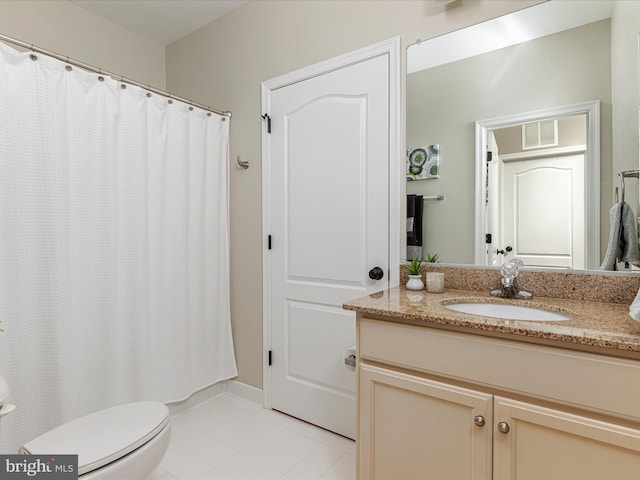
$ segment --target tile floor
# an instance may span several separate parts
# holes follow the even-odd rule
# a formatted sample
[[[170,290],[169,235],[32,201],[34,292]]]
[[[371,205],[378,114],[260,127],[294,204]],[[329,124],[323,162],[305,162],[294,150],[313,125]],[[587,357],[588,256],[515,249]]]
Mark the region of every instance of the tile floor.
[[[166,455],[148,480],[235,479],[250,479],[259,480],[278,479],[299,480],[314,479],[355,480],[355,442],[304,422],[275,411],[264,409],[226,393],[172,417],[172,429],[171,442]]]

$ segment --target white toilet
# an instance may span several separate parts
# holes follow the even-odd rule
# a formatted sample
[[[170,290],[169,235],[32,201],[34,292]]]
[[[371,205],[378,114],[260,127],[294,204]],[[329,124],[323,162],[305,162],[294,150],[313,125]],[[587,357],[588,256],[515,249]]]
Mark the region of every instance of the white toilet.
[[[18,451],[22,454],[78,454],[78,475],[81,480],[145,480],[159,463],[167,450],[170,438],[171,427],[168,407],[160,403],[149,401],[126,404],[104,409],[76,419],[55,428],[24,444]],[[0,392],[0,405],[8,392]],[[4,381],[0,375],[0,388]]]

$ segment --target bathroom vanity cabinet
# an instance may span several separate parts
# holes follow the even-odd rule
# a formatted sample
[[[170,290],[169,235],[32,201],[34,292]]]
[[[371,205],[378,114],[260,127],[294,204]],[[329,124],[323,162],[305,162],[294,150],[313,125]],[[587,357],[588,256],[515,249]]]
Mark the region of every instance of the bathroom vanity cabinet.
[[[552,478],[573,479],[638,478],[640,470],[640,360],[570,350],[403,323],[380,317],[374,319],[358,312],[357,328],[358,340],[358,479],[477,479]]]

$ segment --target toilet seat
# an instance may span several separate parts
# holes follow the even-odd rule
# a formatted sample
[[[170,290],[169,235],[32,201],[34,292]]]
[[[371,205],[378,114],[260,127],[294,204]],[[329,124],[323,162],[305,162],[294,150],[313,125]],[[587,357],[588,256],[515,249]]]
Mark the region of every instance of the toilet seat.
[[[22,446],[19,452],[30,454],[78,454],[78,475],[83,475],[117,460],[144,445],[161,432],[169,422],[169,409],[161,403],[148,401],[124,404],[89,414],[54,428]]]

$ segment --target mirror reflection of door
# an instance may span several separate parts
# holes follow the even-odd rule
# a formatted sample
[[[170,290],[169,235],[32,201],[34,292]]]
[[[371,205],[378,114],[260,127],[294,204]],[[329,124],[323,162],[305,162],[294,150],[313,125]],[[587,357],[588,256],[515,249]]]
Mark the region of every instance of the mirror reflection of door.
[[[519,258],[531,267],[582,269],[586,267],[585,254],[586,248],[585,205],[585,168],[586,114],[515,125],[487,131],[487,147],[492,150],[491,161],[487,163],[488,182],[487,203],[487,226],[491,229],[492,241],[487,247],[487,265],[498,265],[515,257]]]
[[[502,235],[501,218],[502,205],[501,200],[501,179],[500,156],[499,147],[495,139],[494,131],[488,129],[487,134],[487,150],[487,154],[491,156],[491,161],[487,161],[486,165],[487,171],[487,189],[485,203],[485,211],[486,221],[485,232],[491,233],[492,237],[492,241],[487,243],[487,252],[486,265],[494,266],[498,266],[510,259],[505,257],[504,253],[499,252],[504,250],[504,240]]]

